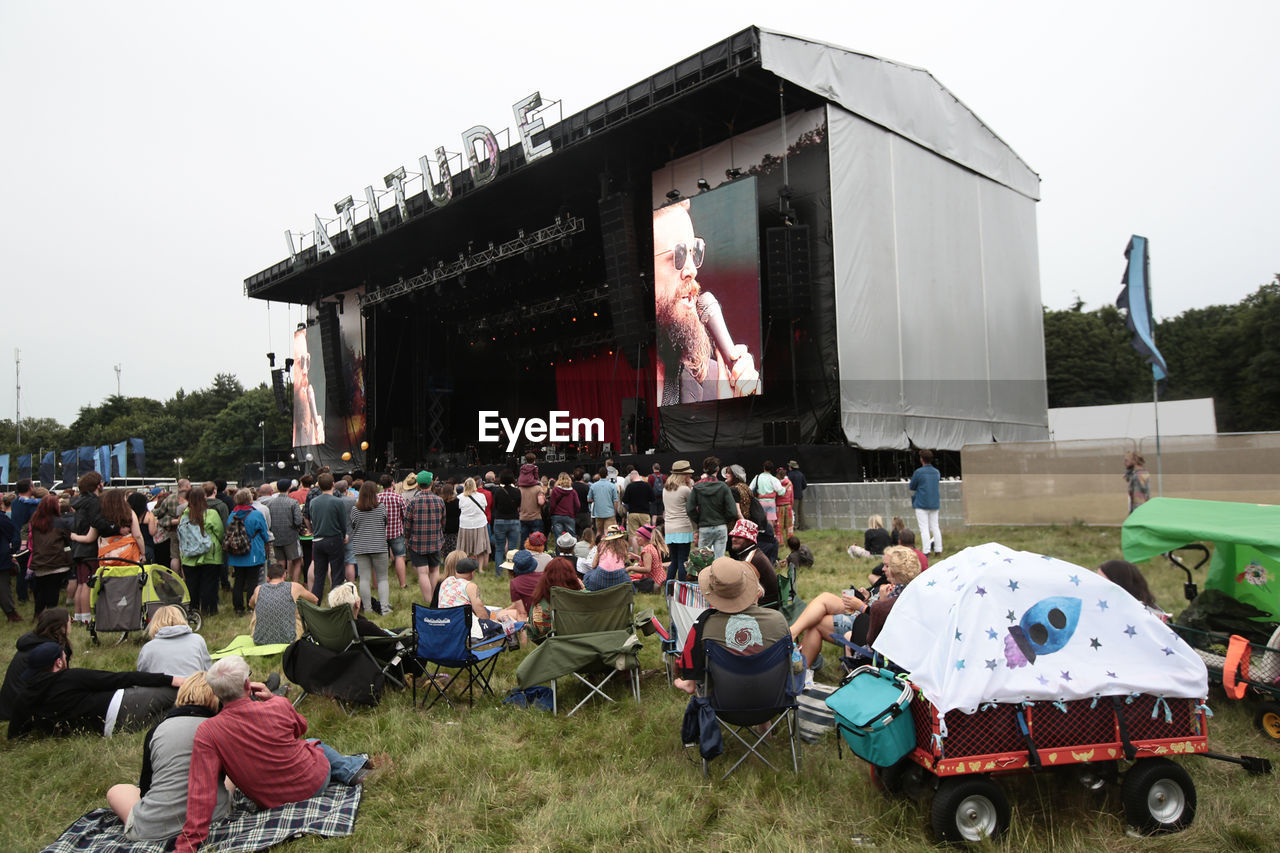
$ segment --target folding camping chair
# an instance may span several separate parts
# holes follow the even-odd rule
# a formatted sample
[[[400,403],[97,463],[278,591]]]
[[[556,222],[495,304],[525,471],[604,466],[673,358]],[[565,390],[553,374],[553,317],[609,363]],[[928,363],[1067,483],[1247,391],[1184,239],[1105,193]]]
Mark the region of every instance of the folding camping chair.
[[[461,675],[466,674],[465,688],[458,689],[455,694],[459,699],[462,689],[466,690],[469,708],[473,706],[475,685],[479,685],[483,695],[493,695],[490,681],[499,654],[506,649],[507,637],[501,634],[487,640],[473,641],[471,637],[473,614],[471,607],[466,605],[435,610],[415,603],[413,607],[413,645],[415,658],[422,664],[435,664],[435,669],[414,680],[413,699],[416,708],[418,680],[426,684],[423,700],[424,709],[429,709],[442,697],[451,708],[456,707],[445,691],[461,682]],[[455,671],[442,676],[442,669]]]
[[[401,641],[397,636],[363,637],[358,633],[351,607],[346,605],[322,608],[301,599],[296,602],[303,627],[303,636],[285,651],[286,675],[303,690],[293,704],[297,706],[306,696],[315,693],[333,698],[349,716],[348,702],[376,705],[380,699],[383,683],[388,679],[403,689],[406,685],[394,671],[401,659],[398,653],[385,662],[373,653],[372,647],[392,648]]]
[[[675,664],[683,653],[685,641],[695,621],[710,606],[697,583],[687,581],[669,580],[665,586],[665,594],[670,620],[669,637],[663,641],[663,652],[669,686],[673,682]]]
[[[552,630],[551,638],[565,639],[617,631],[635,631],[634,590],[630,584],[621,584],[598,591],[571,590],[554,586],[550,592]],[[596,696],[610,702],[615,701],[605,693],[603,688],[619,670],[616,666],[608,666],[603,658],[598,658],[595,664],[572,672],[573,676],[588,687],[589,693],[565,716],[570,716]],[[618,658],[619,665],[624,665],[630,677],[634,697],[639,703],[639,662],[623,663],[626,658]],[[552,679],[553,713],[558,709],[557,679]],[[588,675],[598,677],[594,682]]]
[[[792,640],[786,636],[765,650],[753,655],[739,655],[714,642],[704,642],[706,659],[705,694],[723,732],[727,731],[747,749],[720,779],[727,779],[749,756],[755,756],[776,772],[776,768],[759,749],[784,719],[787,723],[793,770],[799,774],[799,751],[796,686],[791,669]],[[769,722],[764,733],[759,733],[752,727]],[[703,774],[708,775],[708,761],[703,759]]]

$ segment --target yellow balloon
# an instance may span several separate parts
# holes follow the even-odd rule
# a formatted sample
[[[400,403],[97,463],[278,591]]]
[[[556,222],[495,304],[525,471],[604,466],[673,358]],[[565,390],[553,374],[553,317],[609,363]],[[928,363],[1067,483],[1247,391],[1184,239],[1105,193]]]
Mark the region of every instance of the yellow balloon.
[[[351,453],[348,451],[344,451],[341,456],[343,461],[350,461],[352,457]]]
[[[369,447],[369,443],[366,441],[361,441],[360,447],[362,451],[367,451]]]

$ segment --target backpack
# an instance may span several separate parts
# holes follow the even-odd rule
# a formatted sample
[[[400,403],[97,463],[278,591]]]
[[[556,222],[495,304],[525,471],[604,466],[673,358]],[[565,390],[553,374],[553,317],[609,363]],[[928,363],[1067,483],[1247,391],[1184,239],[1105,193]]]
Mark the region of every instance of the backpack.
[[[251,543],[242,516],[233,514],[228,521],[224,538],[224,549],[227,554],[235,556],[244,556],[251,553]]]
[[[177,531],[180,555],[184,557],[199,557],[209,552],[213,546],[212,539],[207,532],[191,523],[189,517],[184,515],[180,520]]]

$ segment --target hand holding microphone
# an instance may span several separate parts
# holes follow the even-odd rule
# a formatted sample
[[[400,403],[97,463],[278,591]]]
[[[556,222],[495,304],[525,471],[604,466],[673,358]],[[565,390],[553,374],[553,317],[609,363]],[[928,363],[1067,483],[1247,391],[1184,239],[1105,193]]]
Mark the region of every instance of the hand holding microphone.
[[[758,392],[759,375],[746,345],[734,343],[725,324],[720,304],[714,295],[707,291],[702,291],[697,298],[696,309],[699,319],[706,327],[723,360],[729,367],[729,381],[735,397],[748,396]]]

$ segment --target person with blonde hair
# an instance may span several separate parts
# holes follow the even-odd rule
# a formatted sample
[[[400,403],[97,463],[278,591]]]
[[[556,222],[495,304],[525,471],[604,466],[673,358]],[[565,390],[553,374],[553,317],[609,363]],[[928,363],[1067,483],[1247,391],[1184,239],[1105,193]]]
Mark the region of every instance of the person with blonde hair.
[[[645,593],[662,592],[667,575],[663,561],[668,557],[669,553],[661,531],[649,523],[640,527],[632,537],[632,546],[639,556],[638,565],[631,570],[631,579],[636,591]]]
[[[138,784],[116,784],[107,791],[107,803],[125,824],[125,837],[132,841],[160,841],[177,835],[182,829],[186,813],[191,750],[196,731],[201,723],[215,714],[221,705],[201,670],[189,675],[178,692],[174,708],[148,732],[144,740],[142,769]],[[224,819],[229,811],[229,796],[225,786],[219,786],[213,814],[214,821]]]
[[[169,605],[160,608],[153,614],[147,628],[150,639],[139,652],[137,663],[137,671],[186,676],[194,672],[206,670],[212,663],[204,638],[192,631],[185,611],[178,605]]]
[[[459,526],[456,548],[476,560],[481,572],[486,568],[491,545],[488,534],[486,510],[488,500],[487,491],[478,489],[474,478],[469,477],[464,481],[462,492],[458,499],[459,513]]]
[[[551,520],[551,538],[556,539],[564,533],[576,533],[576,517],[581,507],[580,497],[574,488],[572,479],[567,472],[560,472],[547,498]]]

